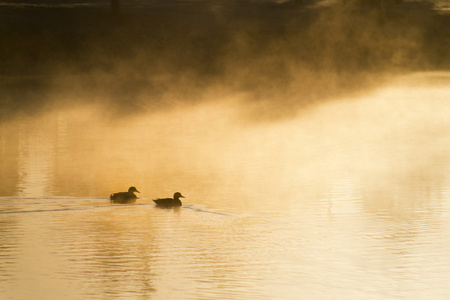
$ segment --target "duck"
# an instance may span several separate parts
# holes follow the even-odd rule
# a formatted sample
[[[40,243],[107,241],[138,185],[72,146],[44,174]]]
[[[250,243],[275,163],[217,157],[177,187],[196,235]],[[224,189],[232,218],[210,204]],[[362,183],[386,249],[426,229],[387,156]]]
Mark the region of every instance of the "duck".
[[[160,198],[152,200],[156,203],[157,208],[158,207],[169,208],[173,207],[177,207],[182,206],[182,203],[179,198],[186,198],[179,192],[175,192],[173,198]]]
[[[136,188],[136,187],[133,186],[128,189],[128,192],[121,192],[115,193],[110,195],[110,201],[114,203],[123,203],[121,204],[128,203],[135,203],[137,198],[138,197],[134,194],[135,192],[140,193]]]

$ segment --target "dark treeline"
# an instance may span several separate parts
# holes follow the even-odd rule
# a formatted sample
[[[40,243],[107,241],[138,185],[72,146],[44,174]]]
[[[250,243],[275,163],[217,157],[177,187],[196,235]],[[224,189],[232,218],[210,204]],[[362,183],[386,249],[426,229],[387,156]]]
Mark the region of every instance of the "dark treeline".
[[[112,15],[109,7],[0,7],[0,72],[0,118],[5,119],[21,112],[34,112],[59,104],[52,99],[75,99],[82,102],[103,101],[114,110],[136,108],[143,110],[167,107],[170,99],[189,101],[201,98],[203,92],[218,88],[222,93],[247,92],[249,101],[264,106],[277,105],[277,112],[281,115],[308,103],[363,89],[385,75],[413,71],[450,69],[449,39],[450,23],[448,16],[437,14],[430,6],[392,1],[381,7],[359,2],[323,7],[315,7],[289,3],[279,4],[247,2],[235,0],[223,5],[213,2],[181,2],[141,9],[121,4],[120,14]]]

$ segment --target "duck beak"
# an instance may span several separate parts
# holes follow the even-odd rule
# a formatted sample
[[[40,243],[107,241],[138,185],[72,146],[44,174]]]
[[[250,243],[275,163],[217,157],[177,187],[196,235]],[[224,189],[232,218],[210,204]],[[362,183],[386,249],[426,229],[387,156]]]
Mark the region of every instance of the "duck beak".
[[[182,198],[186,198],[185,197],[181,195],[180,197]]]
[[[136,192],[140,193],[137,189]]]

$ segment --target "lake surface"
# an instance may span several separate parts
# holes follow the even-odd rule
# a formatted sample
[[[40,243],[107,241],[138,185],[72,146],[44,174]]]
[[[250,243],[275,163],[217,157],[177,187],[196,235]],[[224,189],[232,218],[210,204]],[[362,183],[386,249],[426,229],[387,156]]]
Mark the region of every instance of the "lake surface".
[[[189,106],[177,105],[170,109],[135,115],[131,118],[115,118],[106,114],[98,106],[53,110],[38,116],[23,117],[0,124],[0,299],[361,299],[449,299],[450,292],[450,73],[424,73],[397,78],[379,89],[349,98],[336,99],[307,107],[283,119],[269,120],[255,117],[254,108],[237,96]],[[109,204],[109,193],[127,190],[132,184],[138,188],[141,197],[134,206]],[[150,199],[171,196],[176,190],[187,196],[181,209],[158,209]]]

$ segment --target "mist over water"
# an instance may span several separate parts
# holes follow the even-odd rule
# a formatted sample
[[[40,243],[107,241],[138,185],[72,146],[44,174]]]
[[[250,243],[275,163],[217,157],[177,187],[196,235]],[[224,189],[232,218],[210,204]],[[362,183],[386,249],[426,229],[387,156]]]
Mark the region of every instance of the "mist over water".
[[[298,109],[314,103],[363,92],[381,85],[394,75],[423,70],[449,69],[448,46],[448,16],[441,14],[430,5],[405,2],[400,5],[393,4],[382,10],[369,6],[334,3],[323,5],[313,1],[305,1],[305,5],[295,5],[290,2],[275,4],[248,1],[212,2],[205,1],[153,2],[143,7],[124,1],[120,19],[111,18],[108,6],[54,7],[26,7],[2,6],[1,55],[5,58],[2,62],[1,99],[1,118],[6,119],[23,114],[27,115],[44,111],[52,107],[75,106],[94,103],[103,104],[105,113],[121,116],[125,110],[130,114],[168,109],[181,103],[187,104],[238,96],[250,104],[250,113],[262,119],[277,119],[290,116]]]
[[[128,118],[114,118],[103,114],[103,103],[54,110],[5,122],[0,126],[0,223],[0,293],[10,299],[31,299],[45,295],[46,299],[102,299],[106,297],[156,299],[289,299],[307,298],[384,299],[446,299],[450,294],[448,285],[450,249],[450,200],[449,113],[450,77],[448,72],[412,73],[362,96],[343,98],[304,108],[290,117],[269,122],[248,118],[248,101],[233,97],[141,113]],[[141,193],[136,205],[110,205],[108,194],[125,190],[133,184]],[[170,196],[178,190],[186,197],[180,210],[157,209],[151,199]]]
[[[450,131],[449,18],[441,4],[417,1],[389,2],[383,9],[369,1],[350,1],[346,6],[336,1],[304,1],[304,5],[250,1],[176,1],[122,2],[120,18],[112,18],[108,2],[24,1],[20,3],[0,1],[0,58],[0,116],[0,296],[9,299],[222,299],[449,299],[450,266],[450,176]],[[109,195],[135,185],[141,193],[135,205],[110,204]],[[185,196],[181,209],[157,209],[153,198],[172,196],[177,190]]]
[[[446,148],[439,144],[446,141],[448,82],[448,73],[436,73],[420,73],[399,78],[388,86],[361,97],[351,97],[305,108],[291,117],[273,122],[255,122],[255,118],[249,118],[248,107],[252,105],[236,96],[192,105],[180,104],[174,108],[129,115],[119,118],[104,114],[104,104],[93,104],[78,108],[49,110],[39,116],[23,117],[13,121],[3,122],[1,128],[2,162],[2,194],[8,196],[34,197],[59,196],[81,196],[104,197],[119,187],[124,190],[133,185],[153,194],[168,193],[174,188],[208,193],[197,197],[207,199],[216,193],[223,193],[230,190],[239,191],[247,197],[280,198],[280,193],[295,194],[298,188],[304,193],[314,175],[324,172],[341,176],[341,172],[355,172],[368,179],[375,177],[374,188],[392,179],[384,172],[416,173],[426,176],[427,172],[410,170],[410,168],[428,168],[416,165],[416,161],[434,161],[434,155],[439,162]],[[440,145],[436,154],[434,142]]]

